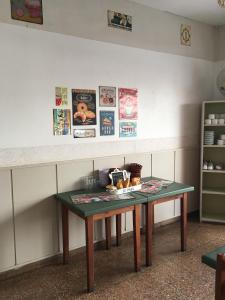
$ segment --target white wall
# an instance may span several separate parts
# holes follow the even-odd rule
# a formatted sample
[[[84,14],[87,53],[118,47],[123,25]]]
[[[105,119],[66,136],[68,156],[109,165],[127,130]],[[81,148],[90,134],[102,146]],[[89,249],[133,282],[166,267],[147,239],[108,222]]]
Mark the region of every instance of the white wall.
[[[214,95],[213,99],[222,100],[224,100],[225,98],[220,92],[217,87],[217,82],[216,84],[217,78],[217,77],[221,71],[225,69],[225,60],[220,60],[216,62],[215,61],[214,68]]]
[[[27,27],[36,28],[42,30],[77,36],[95,40],[130,46],[133,47],[170,53],[192,57],[196,57],[209,60],[214,60],[215,56],[215,35],[216,29],[208,25],[178,16],[125,0],[51,0],[43,1],[44,24],[40,25],[11,20],[10,1],[6,0],[1,0],[0,9],[0,21]],[[107,11],[108,9],[128,14],[133,17],[133,29],[132,33],[121,30],[116,30],[107,26]],[[182,23],[191,25],[192,29],[192,47],[187,47],[180,45],[180,26]]]
[[[216,43],[216,61],[223,61],[225,58],[225,26],[220,26],[217,28]]]
[[[134,87],[139,89],[139,104],[138,139],[171,138],[179,138],[184,136],[189,139],[199,134],[199,122],[200,104],[202,100],[212,99],[213,63],[205,60],[184,57],[99,42],[58,34],[4,24],[0,24],[1,45],[0,50],[0,71],[1,91],[0,104],[4,112],[1,119],[1,131],[0,148],[27,147],[35,147],[39,146],[87,143],[87,141],[75,140],[70,136],[53,136],[52,129],[52,109],[54,105],[54,88],[58,85],[68,86],[70,88],[92,88],[97,89],[99,85],[112,85],[124,87]],[[88,142],[118,140],[118,121],[115,137],[98,137]],[[90,148],[83,146],[84,153],[91,152]],[[3,154],[1,164],[7,163]],[[103,150],[99,149],[99,156],[101,156]],[[38,154],[38,148],[33,155]]]

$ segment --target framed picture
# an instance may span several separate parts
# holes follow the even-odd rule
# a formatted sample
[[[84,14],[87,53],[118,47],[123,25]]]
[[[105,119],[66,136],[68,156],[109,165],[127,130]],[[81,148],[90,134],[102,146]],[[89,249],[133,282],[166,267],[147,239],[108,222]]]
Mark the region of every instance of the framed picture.
[[[114,135],[115,133],[115,123],[114,125],[115,119],[115,115],[114,111],[100,111],[100,136],[107,136]]]
[[[78,125],[95,125],[97,124],[96,113],[96,91],[94,90],[78,89],[72,89],[72,99],[73,119],[73,125],[77,126]]]
[[[128,122],[124,121],[126,122],[120,122],[119,136],[122,137],[136,137],[137,135],[137,122],[135,121],[126,121]]]
[[[136,120],[138,116],[137,99],[137,89],[130,89],[124,88],[120,88],[118,89],[119,101],[119,119],[122,120]]]
[[[55,87],[55,105],[58,106],[68,105],[68,89],[64,87]]]
[[[111,184],[115,186],[116,186],[117,182],[120,180],[124,181],[126,178],[126,170],[122,170],[116,169],[114,171],[109,174],[109,176],[111,180]]]
[[[99,106],[111,107],[115,107],[116,105],[116,87],[99,86]]]
[[[73,134],[74,138],[91,138],[96,137],[96,132],[94,128],[90,128],[92,129],[74,129]]]
[[[53,109],[53,134],[56,135],[67,135],[71,134],[71,111],[68,109]]]
[[[123,29],[128,31],[132,31],[132,17],[128,15],[121,13],[116,12],[109,10],[107,11],[108,17],[108,26],[116,28]]]
[[[42,0],[11,0],[11,15],[12,19],[39,24],[43,24],[43,15],[42,4]]]
[[[181,45],[187,46],[191,46],[191,27],[190,25],[186,25],[182,24],[181,26],[180,33]]]

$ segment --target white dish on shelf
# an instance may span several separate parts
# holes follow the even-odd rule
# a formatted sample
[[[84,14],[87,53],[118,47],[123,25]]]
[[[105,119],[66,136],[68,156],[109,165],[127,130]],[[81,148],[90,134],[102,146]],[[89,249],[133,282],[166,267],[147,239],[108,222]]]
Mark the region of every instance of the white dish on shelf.
[[[215,119],[215,114],[209,114],[208,117],[208,119],[212,119],[211,120]]]
[[[211,119],[205,119],[205,124],[207,125],[211,125],[212,121],[211,123]]]

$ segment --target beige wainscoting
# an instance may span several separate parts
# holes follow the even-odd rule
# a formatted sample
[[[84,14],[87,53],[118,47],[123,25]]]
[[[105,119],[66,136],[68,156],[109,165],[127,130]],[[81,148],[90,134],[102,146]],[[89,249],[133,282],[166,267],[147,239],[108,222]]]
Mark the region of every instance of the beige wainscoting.
[[[199,183],[199,149],[195,148],[191,148],[148,153],[139,153],[81,160],[77,160],[39,165],[16,167],[0,170],[1,207],[0,214],[0,273],[4,271],[49,257],[61,252],[62,247],[61,228],[61,219],[59,206],[54,199],[54,194],[80,188],[82,187],[81,178],[85,176],[92,175],[97,170],[112,167],[123,167],[127,164],[133,162],[139,163],[143,165],[142,176],[156,176],[187,183],[193,185],[198,189]],[[69,228],[70,232],[70,249],[75,249],[85,245],[85,231],[84,222],[73,214],[70,214]],[[155,206],[155,223],[171,219],[179,215],[179,202],[176,201]],[[100,222],[95,225],[95,241],[103,240],[105,236],[104,224]],[[124,233],[132,230],[132,222],[131,215],[127,214],[122,217],[122,227]],[[193,211],[198,209],[198,192],[193,192],[190,198],[189,210]],[[113,223],[112,233],[115,234],[115,219]]]
[[[173,181],[175,177],[175,172],[174,168],[175,164],[175,151],[164,151],[162,152],[157,152],[152,154],[152,176],[163,178]],[[170,201],[160,204],[159,204],[154,207],[155,215],[155,223],[161,222],[174,217],[174,202]]]
[[[11,181],[11,170],[2,170],[0,173],[0,193],[1,197],[0,220],[0,270],[4,270],[9,268],[15,265],[15,260],[14,237],[13,214],[12,196]]]
[[[19,168],[12,171],[13,177],[13,193],[14,211],[15,233],[16,264],[20,265],[38,260],[56,254],[58,251],[58,218],[56,202],[53,195],[57,192],[56,185],[56,165],[50,165],[48,166],[39,166]]]

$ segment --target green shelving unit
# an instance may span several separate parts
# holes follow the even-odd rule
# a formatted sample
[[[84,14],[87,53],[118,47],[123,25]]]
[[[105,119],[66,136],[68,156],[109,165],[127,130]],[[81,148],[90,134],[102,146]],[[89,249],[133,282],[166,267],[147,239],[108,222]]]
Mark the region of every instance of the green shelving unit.
[[[225,145],[216,145],[216,141],[221,134],[225,134],[225,125],[205,125],[205,119],[207,119],[209,114],[225,114],[225,101],[221,100],[222,101],[207,101],[203,102],[202,107],[202,114],[201,137],[201,144],[200,187],[200,217],[201,221],[214,222],[225,223]],[[222,163],[224,166],[223,170],[203,170],[203,160],[209,160],[213,161],[214,165],[217,163]],[[205,130],[211,130],[215,132],[215,145],[204,145],[204,134]]]

